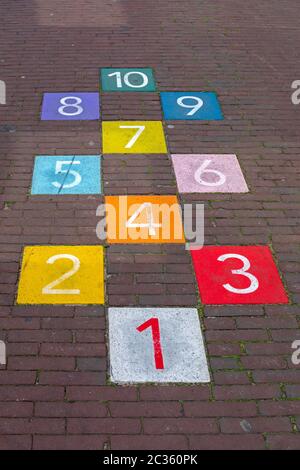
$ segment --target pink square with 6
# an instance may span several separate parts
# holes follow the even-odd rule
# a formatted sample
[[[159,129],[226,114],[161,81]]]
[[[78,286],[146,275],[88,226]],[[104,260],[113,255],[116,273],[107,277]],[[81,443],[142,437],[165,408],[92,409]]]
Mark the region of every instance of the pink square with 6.
[[[179,191],[181,193],[245,193],[249,191],[237,158],[235,154],[173,154],[171,157],[172,159]]]

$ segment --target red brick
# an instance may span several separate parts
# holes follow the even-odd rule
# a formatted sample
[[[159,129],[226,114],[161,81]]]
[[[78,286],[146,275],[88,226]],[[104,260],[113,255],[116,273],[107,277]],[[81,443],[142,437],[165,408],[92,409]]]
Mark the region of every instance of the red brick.
[[[280,434],[276,435],[273,435],[267,436],[267,443],[268,447],[272,450],[299,450],[300,444],[300,435],[298,434]]]
[[[142,436],[144,435],[136,436],[125,436],[112,436],[111,441],[111,449],[114,450],[184,450],[188,449],[188,443],[186,437],[182,435],[174,436],[175,435],[169,436]]]
[[[210,435],[204,436],[190,436],[189,440],[190,442],[190,449],[195,450],[260,450],[265,449],[265,445],[264,440],[262,436],[258,434],[254,435],[250,435],[244,436],[235,435],[229,436],[224,435],[214,436]]]
[[[40,435],[33,437],[33,449],[36,450],[100,450],[104,449],[108,439],[104,436],[98,435]]]
[[[210,390],[208,386],[199,385],[201,386],[190,386],[186,387],[182,386],[178,387],[179,386],[146,386],[140,388],[140,399],[147,401],[163,401],[167,400],[184,401],[189,401],[208,400],[210,397]]]
[[[143,425],[144,433],[154,435],[159,434],[163,435],[166,434],[207,434],[214,433],[214,434],[219,432],[219,428],[216,420],[205,418],[160,418],[143,418]]]
[[[67,418],[67,432],[71,434],[97,434],[95,433],[104,434],[139,434],[141,431],[141,422],[139,419],[125,418]]]
[[[152,402],[148,401],[146,402],[127,403],[124,407],[124,403],[120,403],[112,402],[109,406],[111,416],[116,417],[132,417],[143,416],[147,417],[151,416],[156,417],[173,417],[182,416],[181,407],[180,403],[164,401],[156,402]]]
[[[195,402],[185,403],[184,406],[185,416],[190,417],[206,417],[229,416],[233,416],[231,417],[240,416],[244,417],[251,416],[257,416],[257,407],[255,402],[235,402],[217,401],[219,402],[203,403],[199,403]]]
[[[272,433],[277,432],[292,432],[292,427],[289,418],[260,417],[253,418],[248,418],[247,420],[243,420],[235,418],[222,418],[220,421],[221,433],[237,434],[241,434],[241,432],[259,434],[270,432]]]

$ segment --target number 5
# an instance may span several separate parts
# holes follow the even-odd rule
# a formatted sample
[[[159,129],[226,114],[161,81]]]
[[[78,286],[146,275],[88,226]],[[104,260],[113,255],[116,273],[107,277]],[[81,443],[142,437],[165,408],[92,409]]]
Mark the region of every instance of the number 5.
[[[62,169],[63,165],[69,165],[70,167],[73,165],[80,165],[80,161],[74,160],[76,161],[57,161],[56,164],[55,170],[55,174],[66,174],[66,175],[70,174],[74,176],[74,180],[72,183],[66,184],[62,184],[55,181],[51,183],[54,186],[61,189],[66,188],[71,188],[80,184],[82,179],[80,174],[74,170],[71,169],[65,170]]]
[[[128,149],[133,147],[133,146],[136,142],[142,133],[145,130],[145,126],[141,126],[135,125],[137,126],[127,125],[129,126],[122,125],[124,126],[119,126],[119,128],[124,129],[138,129],[138,131],[136,133],[128,143],[128,144],[124,147]]]
[[[223,262],[228,259],[233,258],[241,260],[243,263],[243,267],[240,269],[232,270],[232,274],[242,275],[248,278],[251,282],[248,288],[241,289],[233,287],[228,283],[222,285],[225,289],[233,293],[240,294],[246,294],[255,292],[259,286],[259,282],[257,278],[251,273],[247,272],[250,268],[250,264],[249,260],[245,257],[241,255],[228,253],[228,254],[221,255],[217,260]]]

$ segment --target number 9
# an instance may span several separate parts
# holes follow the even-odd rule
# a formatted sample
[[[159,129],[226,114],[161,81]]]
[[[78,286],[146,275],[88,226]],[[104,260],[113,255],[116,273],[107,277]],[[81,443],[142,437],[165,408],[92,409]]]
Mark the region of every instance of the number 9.
[[[191,109],[192,110],[187,113],[187,116],[192,116],[202,107],[204,103],[202,99],[198,97],[194,96],[181,96],[181,97],[177,99],[177,104],[182,107],[185,108]],[[191,100],[195,101],[196,104],[185,104],[184,101],[186,100]]]

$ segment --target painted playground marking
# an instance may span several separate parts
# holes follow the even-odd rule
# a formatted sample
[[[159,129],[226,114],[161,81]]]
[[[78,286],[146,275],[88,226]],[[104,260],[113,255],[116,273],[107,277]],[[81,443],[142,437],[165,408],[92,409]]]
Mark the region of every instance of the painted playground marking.
[[[35,159],[32,183],[31,194],[101,194],[101,178],[100,165],[101,157],[98,155],[88,155],[84,156],[80,155],[74,156],[37,156]]]
[[[236,155],[226,154],[174,154],[171,156],[175,172],[178,188],[180,193],[245,193],[249,191]]]
[[[44,93],[42,107],[41,120],[98,120],[100,117],[100,100],[99,93],[91,92],[66,92],[64,93]]]
[[[105,196],[107,235],[108,243],[185,243],[183,228],[181,210],[176,196]]]
[[[103,247],[99,246],[29,246],[24,249],[23,259],[19,283],[17,301],[18,304],[104,304],[104,260]]]
[[[209,382],[210,380],[202,334],[197,310],[193,308],[108,308],[109,324],[110,376],[113,383],[138,383],[153,382],[166,383],[171,382],[194,383]]]
[[[103,153],[111,154],[120,153],[118,154],[155,153],[167,153],[167,149],[163,126],[161,121],[104,121],[102,124],[103,146]]]
[[[224,304],[284,304],[289,302],[287,295],[284,288],[270,250],[268,246],[207,246],[199,250],[194,250],[191,252],[202,303],[219,305]]]
[[[102,91],[111,92],[115,91],[122,92],[151,92],[156,91],[156,87],[152,69],[148,68],[100,68]]]
[[[164,117],[167,120],[223,120],[223,114],[216,93],[212,92],[162,92],[160,93]]]

